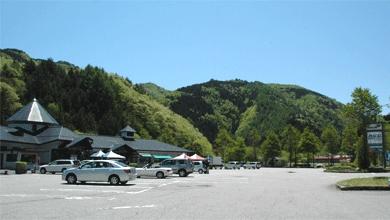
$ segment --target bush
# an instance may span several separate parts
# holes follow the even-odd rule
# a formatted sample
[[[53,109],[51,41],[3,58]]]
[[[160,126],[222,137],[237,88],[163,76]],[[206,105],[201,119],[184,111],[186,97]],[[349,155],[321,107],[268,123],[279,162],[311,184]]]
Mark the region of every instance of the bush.
[[[129,163],[130,168],[131,167],[134,167],[139,168],[140,167],[138,163]]]
[[[19,161],[17,161],[16,164],[15,173],[18,174],[22,174],[27,173],[27,162]]]

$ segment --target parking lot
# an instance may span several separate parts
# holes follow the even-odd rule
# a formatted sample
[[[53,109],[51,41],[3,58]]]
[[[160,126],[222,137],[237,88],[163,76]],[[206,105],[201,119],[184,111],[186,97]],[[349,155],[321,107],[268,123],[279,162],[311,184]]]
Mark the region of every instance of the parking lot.
[[[340,191],[333,184],[339,180],[363,176],[384,175],[382,174],[343,174],[325,173],[320,169],[262,168],[258,170],[211,170],[209,175],[192,174],[188,177],[182,178],[175,176],[166,179],[144,178],[132,181],[125,185],[114,186],[106,184],[87,184],[69,185],[61,180],[61,175],[46,174],[4,175],[0,176],[0,208],[1,214],[0,219],[158,219],[390,219],[390,191]]]

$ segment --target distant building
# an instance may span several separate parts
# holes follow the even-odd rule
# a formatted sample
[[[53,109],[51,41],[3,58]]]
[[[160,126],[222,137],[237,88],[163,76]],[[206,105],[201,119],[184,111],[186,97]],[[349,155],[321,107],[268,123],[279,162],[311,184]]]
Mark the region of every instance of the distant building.
[[[47,163],[53,160],[63,158],[88,159],[91,154],[99,150],[107,151],[111,150],[126,157],[129,162],[139,162],[144,160],[153,159],[160,160],[173,157],[182,153],[192,154],[193,152],[189,150],[155,140],[147,140],[133,138],[136,132],[132,127],[128,126],[119,131],[119,136],[109,136],[85,135],[77,134],[62,126],[35,100],[22,108],[7,120],[8,126],[0,126],[0,168],[14,169],[16,161],[27,161],[30,165]]]
[[[333,155],[333,163],[340,163],[344,162],[346,163],[351,162],[351,156],[349,155]],[[314,157],[315,163],[330,163],[332,161],[332,157],[329,155],[325,155],[327,156],[316,156]]]

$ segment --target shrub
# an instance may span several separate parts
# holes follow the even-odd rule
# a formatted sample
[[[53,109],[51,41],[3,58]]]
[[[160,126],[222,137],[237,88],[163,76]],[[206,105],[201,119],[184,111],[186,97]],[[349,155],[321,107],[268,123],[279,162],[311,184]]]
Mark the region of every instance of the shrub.
[[[132,167],[137,167],[135,168],[141,167],[137,164],[139,163],[129,163],[129,166]]]
[[[15,173],[18,174],[22,174],[27,173],[27,162],[19,161],[17,161],[16,164]]]

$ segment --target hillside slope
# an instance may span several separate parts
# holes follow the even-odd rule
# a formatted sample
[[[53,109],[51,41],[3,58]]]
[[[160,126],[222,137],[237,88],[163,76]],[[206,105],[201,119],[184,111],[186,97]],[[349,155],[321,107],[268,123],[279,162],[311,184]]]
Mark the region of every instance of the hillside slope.
[[[258,133],[262,137],[266,136],[270,131],[280,132],[288,123],[301,130],[307,127],[319,135],[326,124],[333,124],[336,128],[341,129],[342,125],[340,114],[342,104],[335,100],[318,93],[296,85],[266,84],[259,82],[249,82],[241,80],[220,81],[212,80],[208,82],[189,86],[181,88],[174,92],[169,94],[160,93],[157,97],[165,97],[164,102],[167,103],[170,109],[188,119],[213,143],[218,133],[221,129],[226,129],[233,135],[239,136],[248,139],[254,132]],[[157,94],[149,95],[154,98]],[[154,93],[159,92],[155,88]],[[149,90],[145,90],[147,95]]]
[[[212,153],[211,143],[187,120],[151,98],[136,91],[130,80],[126,79],[114,74],[109,74],[100,68],[90,66],[80,68],[64,61],[55,62],[51,60],[32,59],[23,51],[12,49],[0,50],[1,67],[0,81],[1,89],[1,123],[23,105],[29,103],[33,98],[37,98],[58,121],[65,126],[80,132],[116,135],[119,130],[128,124],[138,131],[138,135],[144,138],[153,138],[189,149],[195,150],[196,152],[204,155]]]

